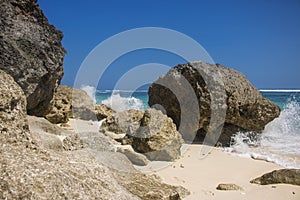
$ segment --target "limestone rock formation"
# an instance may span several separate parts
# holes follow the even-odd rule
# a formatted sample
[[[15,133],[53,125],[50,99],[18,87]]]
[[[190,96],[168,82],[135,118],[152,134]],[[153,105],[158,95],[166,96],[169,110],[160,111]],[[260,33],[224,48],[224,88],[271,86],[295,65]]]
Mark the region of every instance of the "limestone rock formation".
[[[46,112],[53,95],[55,89],[58,85],[63,75],[63,59],[66,52],[62,46],[61,41],[63,36],[62,32],[57,30],[54,26],[50,25],[35,0],[1,0],[0,5],[0,69],[11,75],[14,79],[22,88],[27,98],[27,111],[31,114],[41,116]]]
[[[51,124],[50,122],[43,118],[32,116],[27,116],[29,127],[31,133],[36,135],[40,139],[41,143],[45,148],[55,150],[64,150],[71,151],[81,149],[83,148],[83,144],[78,135],[78,134],[73,132],[67,131],[61,128],[54,124]]]
[[[95,159],[92,159],[84,150],[56,152],[47,150],[40,145],[29,130],[26,118],[26,98],[20,86],[14,81],[12,77],[0,70],[0,93],[1,97],[0,106],[0,172],[0,199],[118,199],[122,200],[131,199],[158,199],[181,199],[189,193],[182,187],[171,186],[163,183],[159,180],[153,177],[141,174],[135,171],[119,171],[127,165],[130,166],[130,162],[118,164],[117,162],[121,160],[127,160],[124,155],[112,152],[108,152],[104,157],[95,152]],[[59,133],[58,129],[46,125],[42,123],[40,128],[44,131]],[[115,169],[111,169],[103,163],[109,161],[108,166],[114,164]]]
[[[151,160],[158,160],[173,161],[180,157],[180,149],[183,142],[182,136],[180,134],[176,129],[176,127],[171,118],[170,118],[165,115],[160,111],[155,109],[146,110],[140,123],[140,127],[134,131],[130,130],[127,133],[127,135],[133,137],[132,147],[138,152],[143,153]]]
[[[10,75],[1,70],[0,71],[0,130],[0,140],[2,143],[17,144],[21,142],[28,145],[34,143],[34,139],[30,134],[28,125],[26,119],[26,98],[23,91]]]
[[[131,145],[121,145],[117,147],[117,152],[119,152],[125,155],[132,163],[132,164],[136,165],[143,166],[147,165],[149,162],[149,160],[142,154],[135,152]]]
[[[280,108],[270,101],[263,97],[257,89],[249,82],[245,76],[233,69],[226,68],[218,64],[215,65],[202,62],[192,62],[187,64],[177,65],[151,85],[148,92],[149,96],[149,105],[152,106],[157,104],[164,108],[168,116],[172,118],[179,131],[183,136],[185,140],[194,140],[201,141],[208,138],[207,143],[212,145],[216,144],[217,140],[224,145],[229,145],[231,136],[238,131],[254,131],[258,133],[262,131],[267,123],[280,115]],[[221,131],[221,135],[215,134]]]
[[[102,120],[102,119],[106,118],[116,112],[113,110],[108,106],[104,104],[103,104],[99,106],[95,106],[95,111],[98,121]]]
[[[265,174],[260,177],[256,178],[249,182],[262,185],[275,184],[279,184],[281,183],[286,184],[299,185],[300,187],[300,169],[282,169],[278,170],[275,170],[269,173],[267,173]]]
[[[88,95],[85,91],[67,86],[59,86],[54,94],[54,96],[51,102],[50,108],[50,112],[44,117],[52,123],[64,123],[68,122],[69,118],[76,118],[88,120],[92,120],[97,121],[96,116],[94,110],[93,101]]]
[[[125,134],[128,130],[129,129],[132,131],[136,130],[139,126],[140,124],[140,120],[141,120],[143,116],[143,112],[139,110],[130,109],[122,112],[118,112],[113,114],[106,118],[106,120],[102,123],[101,130],[101,131],[105,132],[109,131],[114,133],[117,134]]]

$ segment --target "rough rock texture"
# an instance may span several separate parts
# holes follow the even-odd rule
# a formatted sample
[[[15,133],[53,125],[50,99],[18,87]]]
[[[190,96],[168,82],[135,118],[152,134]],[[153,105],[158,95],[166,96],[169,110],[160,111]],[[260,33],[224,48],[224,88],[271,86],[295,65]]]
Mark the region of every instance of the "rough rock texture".
[[[88,95],[85,91],[79,89],[66,86],[59,86],[54,94],[54,96],[51,102],[50,108],[50,112],[44,117],[52,123],[64,123],[68,122],[69,118],[76,118],[88,120],[92,120],[97,121],[96,116],[94,110],[93,101]]]
[[[208,138],[208,144],[214,145],[218,141],[224,145],[229,145],[231,136],[238,131],[250,131],[261,132],[267,123],[280,115],[280,108],[270,101],[263,97],[257,89],[249,82],[245,76],[235,70],[224,67],[218,64],[214,65],[201,62],[193,62],[176,66],[170,70],[151,85],[148,92],[149,96],[149,105],[152,106],[158,104],[165,109],[168,116],[172,118],[178,129],[186,140],[194,140],[197,131],[196,140],[203,141],[205,137]],[[221,129],[222,133],[220,137],[216,133]],[[206,137],[208,132],[209,137]]]
[[[123,134],[127,132],[129,128],[132,131],[136,130],[138,128],[140,124],[140,120],[141,120],[143,116],[143,112],[139,110],[135,110],[131,109],[122,112],[118,112],[113,114],[106,118],[106,120],[102,123],[101,127],[101,131],[105,132],[108,131],[112,132],[116,134]]]
[[[154,177],[141,174],[133,171],[125,172],[110,168],[99,161],[101,154],[95,154],[96,159],[92,159],[89,155],[82,150],[76,151],[65,151],[59,152],[48,150],[33,141],[39,141],[34,139],[34,135],[29,131],[26,119],[26,98],[20,86],[14,81],[12,77],[0,70],[0,79],[1,83],[0,92],[1,97],[0,106],[0,118],[1,120],[0,133],[0,199],[110,199],[118,199],[122,200],[133,199],[143,199],[147,200],[156,199],[181,199],[189,193],[181,187],[171,186],[163,183]],[[112,161],[106,165],[114,164],[120,162],[120,156],[128,160],[123,154],[109,152],[102,158],[105,162]],[[119,166],[122,170],[126,164],[122,163],[114,166]],[[56,130],[56,128],[50,127],[49,130]],[[41,129],[45,130],[43,123]]]
[[[33,116],[27,116],[29,127],[30,130],[32,134],[34,134],[38,136],[43,146],[48,149],[57,150],[64,150],[71,151],[81,149],[83,148],[83,144],[79,137],[77,133],[72,133],[74,132],[67,131],[61,128],[56,125],[52,124],[48,121],[46,119]]]
[[[262,185],[275,184],[285,183],[286,184],[299,185],[300,187],[300,169],[282,169],[278,170],[275,170],[269,173],[267,173],[249,182]]]
[[[29,145],[34,142],[34,138],[30,135],[28,126],[26,118],[26,98],[23,91],[10,75],[1,70],[0,71],[0,141],[3,143],[14,144],[23,143]]]
[[[41,116],[46,112],[53,95],[54,90],[58,85],[63,75],[63,60],[65,51],[61,44],[63,35],[61,31],[56,30],[54,26],[50,25],[43,13],[38,6],[35,0],[1,0],[0,5],[0,68],[12,76],[17,83],[21,86],[27,98],[27,111],[31,114]]]
[[[131,145],[121,145],[117,147],[117,152],[119,152],[125,155],[132,163],[132,164],[136,165],[143,166],[147,165],[149,162],[149,160],[142,154],[135,152]]]
[[[132,147],[138,152],[143,153],[151,160],[158,160],[173,161],[180,157],[180,149],[183,142],[182,136],[180,134],[176,129],[176,127],[171,118],[170,118],[165,115],[160,111],[155,109],[146,110],[140,123],[140,127],[134,131],[128,130],[127,135],[133,137]]]
[[[228,183],[230,184],[219,184],[216,189],[219,190],[226,190],[224,191],[233,190],[237,191],[239,190],[243,190],[243,188],[235,184]]]
[[[99,121],[105,118],[106,118],[116,112],[113,110],[108,106],[104,104],[103,104],[99,106],[95,106],[95,110],[96,116],[98,120]]]
[[[84,148],[87,148],[98,151],[109,151],[114,152],[116,151],[114,140],[111,139],[100,132],[78,132],[78,134],[80,138]]]

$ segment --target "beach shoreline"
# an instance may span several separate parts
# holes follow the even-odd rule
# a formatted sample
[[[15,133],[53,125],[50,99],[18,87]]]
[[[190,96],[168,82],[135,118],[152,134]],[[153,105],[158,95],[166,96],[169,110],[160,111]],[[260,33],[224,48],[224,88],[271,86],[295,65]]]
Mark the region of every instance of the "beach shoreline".
[[[261,160],[257,160],[235,156],[225,152],[222,148],[212,148],[210,153],[204,158],[200,160],[200,150],[204,146],[197,144],[184,145],[187,146],[186,152],[179,159],[174,162],[152,162],[143,167],[134,166],[143,173],[158,175],[165,183],[173,185],[179,185],[184,187],[192,193],[184,199],[186,200],[203,199],[228,199],[232,200],[237,199],[273,199],[277,200],[282,199],[300,199],[300,187],[293,185],[283,184],[267,185],[263,186],[249,183],[251,180],[264,174],[275,170],[282,169],[283,167],[273,163]],[[230,183],[238,185],[242,187],[243,191],[221,191],[216,189],[217,185],[222,183]]]

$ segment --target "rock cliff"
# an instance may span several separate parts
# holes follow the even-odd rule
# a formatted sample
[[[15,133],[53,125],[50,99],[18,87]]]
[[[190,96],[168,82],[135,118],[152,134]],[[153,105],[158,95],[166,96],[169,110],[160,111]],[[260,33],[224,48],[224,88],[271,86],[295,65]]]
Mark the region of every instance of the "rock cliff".
[[[0,5],[0,69],[11,75],[14,79],[22,88],[27,98],[27,112],[30,114],[40,116],[44,115],[47,110],[49,103],[52,98],[55,88],[58,86],[63,75],[63,60],[66,52],[61,43],[63,35],[61,31],[56,30],[54,26],[49,24],[47,19],[38,5],[35,0],[1,0]]]

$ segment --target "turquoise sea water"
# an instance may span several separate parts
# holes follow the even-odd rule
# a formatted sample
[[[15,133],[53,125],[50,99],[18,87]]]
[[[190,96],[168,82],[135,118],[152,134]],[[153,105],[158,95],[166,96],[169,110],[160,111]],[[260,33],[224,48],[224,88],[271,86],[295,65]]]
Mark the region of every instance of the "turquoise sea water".
[[[248,133],[237,133],[232,139],[232,144],[230,148],[226,148],[226,151],[232,154],[245,157],[250,157],[270,161],[289,168],[300,168],[300,90],[261,90],[261,94],[272,101],[282,109],[280,116],[268,124],[263,132],[263,133],[258,141],[252,141],[248,137]],[[106,104],[118,111],[126,110],[131,108],[136,109],[144,110],[148,108],[148,96],[147,91],[114,91],[114,92],[108,90],[104,91],[96,91],[96,100],[97,104]]]

